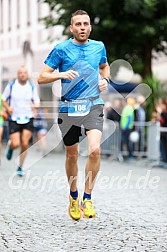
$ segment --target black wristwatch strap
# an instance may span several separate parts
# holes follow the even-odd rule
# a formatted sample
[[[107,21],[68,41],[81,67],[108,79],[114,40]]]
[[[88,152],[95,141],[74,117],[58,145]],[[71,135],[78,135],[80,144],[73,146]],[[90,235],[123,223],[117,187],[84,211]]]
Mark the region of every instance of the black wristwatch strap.
[[[107,78],[102,78],[104,79],[109,83],[110,83],[110,79],[106,77]]]

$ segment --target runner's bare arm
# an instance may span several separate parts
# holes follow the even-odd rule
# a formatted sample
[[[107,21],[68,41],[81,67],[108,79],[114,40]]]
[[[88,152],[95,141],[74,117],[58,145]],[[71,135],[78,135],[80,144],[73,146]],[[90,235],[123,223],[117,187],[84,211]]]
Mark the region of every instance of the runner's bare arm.
[[[4,100],[2,100],[3,107],[5,108],[9,115],[10,113],[10,116],[13,112],[13,109],[9,106],[8,102]]]
[[[69,70],[65,72],[56,72],[55,74],[54,70],[56,70],[50,67],[45,64],[41,72],[38,77],[38,84],[44,84],[53,82],[61,79],[65,79],[72,80],[77,76],[78,76],[78,72],[71,70]]]
[[[108,89],[108,85],[110,76],[110,68],[108,64],[109,63],[105,63],[99,66],[100,74],[102,78],[99,82],[99,90],[102,91],[106,91]]]
[[[102,78],[110,78],[110,68],[108,63],[105,63],[99,66],[99,68],[100,74]]]

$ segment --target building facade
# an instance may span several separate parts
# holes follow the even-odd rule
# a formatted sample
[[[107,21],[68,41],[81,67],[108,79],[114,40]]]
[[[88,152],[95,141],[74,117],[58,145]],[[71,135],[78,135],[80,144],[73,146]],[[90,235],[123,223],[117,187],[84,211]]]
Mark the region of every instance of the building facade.
[[[62,32],[63,28],[59,26],[52,28],[46,29],[43,19],[46,15],[47,17],[50,13],[49,7],[48,5],[37,0],[0,0],[0,88],[2,93],[6,84],[10,81],[16,77],[17,70],[20,65],[24,65],[28,68],[31,81],[37,84],[37,78],[39,71],[41,71],[43,64],[43,62],[48,53],[53,47],[54,45],[63,40]],[[52,84],[46,85],[40,85],[39,92],[42,100],[49,101],[56,99],[53,93],[53,90],[56,90],[54,93],[58,93],[56,89],[56,87],[52,88]],[[52,43],[49,41],[53,41]]]
[[[0,0],[0,91],[2,92],[6,84],[14,78],[15,78],[18,66],[22,65],[26,65],[29,71],[30,79],[37,84],[37,77],[39,72],[42,68],[44,59],[50,50],[59,42],[65,39],[62,35],[63,28],[60,26],[53,27],[46,29],[43,19],[46,16],[54,14],[50,12],[48,5],[38,0]],[[167,82],[167,71],[165,71],[167,64],[167,60],[165,56],[162,60],[153,60],[153,71],[163,82]],[[42,99],[50,101],[54,93],[56,97],[60,92],[60,88],[56,86],[52,88],[52,84],[40,86],[40,95]],[[54,11],[55,19],[57,14]],[[53,41],[52,43],[48,41]],[[125,76],[124,72],[123,76]]]

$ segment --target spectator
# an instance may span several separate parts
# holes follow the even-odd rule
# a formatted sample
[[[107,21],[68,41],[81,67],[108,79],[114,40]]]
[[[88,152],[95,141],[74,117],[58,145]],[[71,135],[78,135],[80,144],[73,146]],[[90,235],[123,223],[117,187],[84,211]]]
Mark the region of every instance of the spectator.
[[[107,116],[106,114],[107,119],[109,119],[116,122],[120,123],[121,113],[122,108],[121,107],[121,100],[119,99],[114,99],[114,100],[111,105],[111,107],[107,112]]]
[[[163,102],[159,105],[160,107],[160,111],[159,109],[160,115],[159,119],[160,121],[160,125],[162,128],[160,135],[160,147],[162,159],[162,162],[164,162],[164,167],[167,167],[167,105],[166,101],[161,101]],[[163,128],[166,128],[166,132],[165,129],[163,132]]]
[[[121,116],[120,122],[121,134],[121,141],[122,151],[124,146],[125,146],[128,153],[127,159],[130,160],[133,158],[133,144],[130,140],[129,137],[131,132],[133,131],[134,127],[134,111],[136,103],[135,99],[131,97],[132,98],[127,98],[127,103],[123,109]]]
[[[139,133],[138,150],[139,151],[141,152],[142,150],[144,153],[145,148],[145,144],[144,146],[145,140],[145,129],[146,113],[144,108],[145,104],[145,100],[144,96],[141,95],[137,97],[137,101],[136,106],[134,111],[135,115],[135,130]]]

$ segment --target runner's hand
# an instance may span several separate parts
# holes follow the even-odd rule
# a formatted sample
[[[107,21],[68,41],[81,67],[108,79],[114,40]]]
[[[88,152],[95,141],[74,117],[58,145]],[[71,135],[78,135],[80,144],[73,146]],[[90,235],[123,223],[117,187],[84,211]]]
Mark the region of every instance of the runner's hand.
[[[7,110],[7,111],[10,116],[13,112],[13,108],[9,107]]]
[[[79,76],[78,72],[73,70],[69,70],[65,72],[62,72],[61,74],[63,79],[72,80],[76,77]]]
[[[107,80],[103,79],[104,80],[100,80],[98,86],[99,86],[99,90],[102,92],[103,91],[107,91],[108,89],[108,84]]]

